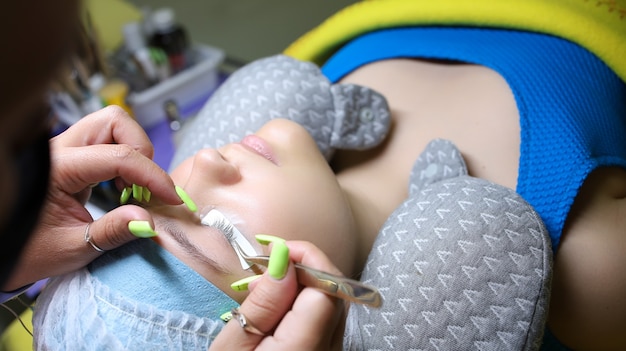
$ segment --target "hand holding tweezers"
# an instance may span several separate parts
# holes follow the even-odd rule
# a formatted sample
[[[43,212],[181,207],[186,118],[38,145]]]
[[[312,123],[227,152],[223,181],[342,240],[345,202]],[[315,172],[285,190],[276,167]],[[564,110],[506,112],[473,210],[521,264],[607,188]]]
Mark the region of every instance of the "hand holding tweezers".
[[[327,273],[295,262],[295,266],[299,283],[305,286],[318,289],[330,295],[352,302],[367,305],[373,307],[380,307],[382,304],[382,299],[380,294],[376,288],[352,279]],[[238,250],[244,259],[250,263],[260,265],[267,267],[269,262],[269,256],[254,256],[246,255],[235,242],[233,247]]]

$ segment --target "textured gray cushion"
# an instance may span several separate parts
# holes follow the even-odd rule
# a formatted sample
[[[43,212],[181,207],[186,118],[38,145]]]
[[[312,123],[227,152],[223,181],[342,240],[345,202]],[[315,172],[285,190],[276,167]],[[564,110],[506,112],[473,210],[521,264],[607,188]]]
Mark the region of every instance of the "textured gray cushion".
[[[377,310],[360,305],[350,305],[343,349],[352,350],[539,350],[546,317],[552,268],[552,253],[547,231],[534,209],[512,190],[481,179],[468,176],[466,166],[457,148],[450,141],[436,140],[429,144],[415,164],[411,175],[410,196],[387,220],[376,239],[361,280],[378,287],[383,295],[383,307]]]
[[[231,142],[239,142],[244,136],[254,133],[268,121],[275,118],[283,118],[292,120],[304,126],[316,141],[325,158],[330,159],[334,149],[366,149],[377,145],[385,138],[390,126],[390,115],[385,98],[371,89],[351,84],[332,84],[321,72],[318,67],[311,63],[299,61],[284,55],[277,55],[255,61],[236,71],[218,89],[194,119],[185,126],[186,131],[174,156],[171,167],[175,167],[186,158],[195,154],[199,149],[210,147],[215,148]]]

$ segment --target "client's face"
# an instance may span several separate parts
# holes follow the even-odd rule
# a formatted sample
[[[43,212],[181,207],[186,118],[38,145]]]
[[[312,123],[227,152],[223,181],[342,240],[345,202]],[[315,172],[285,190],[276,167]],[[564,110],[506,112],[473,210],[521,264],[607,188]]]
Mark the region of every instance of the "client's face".
[[[288,239],[297,239],[311,241],[321,248],[346,275],[352,273],[357,238],[350,209],[335,176],[310,136],[299,124],[286,120],[271,120],[254,135],[247,137],[240,143],[230,144],[218,149],[204,149],[183,163],[171,173],[174,182],[183,187],[196,203],[201,215],[214,208],[223,213],[248,238],[260,254],[265,249],[254,241],[254,234],[269,234]],[[243,271],[234,252],[223,235],[217,230],[200,225],[199,220],[180,208],[155,209],[155,222],[160,244],[227,293],[238,299],[242,298],[229,288],[230,283],[252,273]]]

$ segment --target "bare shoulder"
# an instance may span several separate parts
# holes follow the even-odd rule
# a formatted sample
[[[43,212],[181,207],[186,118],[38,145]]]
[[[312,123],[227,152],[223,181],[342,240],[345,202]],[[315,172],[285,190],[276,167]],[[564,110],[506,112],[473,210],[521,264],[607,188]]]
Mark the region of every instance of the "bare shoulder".
[[[549,326],[556,336],[569,347],[579,350],[622,350],[626,349],[626,336],[623,332],[626,328],[626,247],[626,170],[618,168],[602,168],[593,172],[582,187],[568,217],[561,244],[555,256],[554,277],[549,320]]]

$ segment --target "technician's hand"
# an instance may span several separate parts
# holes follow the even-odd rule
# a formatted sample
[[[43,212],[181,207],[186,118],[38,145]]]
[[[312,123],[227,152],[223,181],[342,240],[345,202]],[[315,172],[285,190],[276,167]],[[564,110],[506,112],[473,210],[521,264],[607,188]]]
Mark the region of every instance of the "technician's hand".
[[[255,280],[248,285],[249,295],[239,308],[239,312],[251,327],[245,330],[237,319],[230,320],[211,345],[209,350],[341,350],[345,321],[345,307],[342,301],[312,288],[298,286],[296,274],[293,263],[289,263],[285,276],[281,279],[276,279],[266,272],[261,278]],[[309,242],[297,241],[288,241],[290,261],[302,263],[308,266],[335,274],[341,274],[321,250]]]
[[[152,161],[153,149],[151,142],[141,127],[123,110],[116,106],[109,106],[84,118],[64,132],[51,140],[51,175],[46,204],[39,224],[25,248],[12,277],[3,290],[12,290],[46,277],[57,275],[81,268],[102,254],[97,249],[110,250],[140,237],[149,237],[154,226],[151,216],[145,209],[134,205],[120,206],[95,221],[84,206],[91,192],[91,187],[100,182],[114,179],[119,189],[135,184],[150,190],[153,200],[172,205],[183,204],[169,175]],[[135,221],[133,228],[138,236],[133,235],[129,229],[130,221]],[[91,243],[84,241],[87,228]]]

